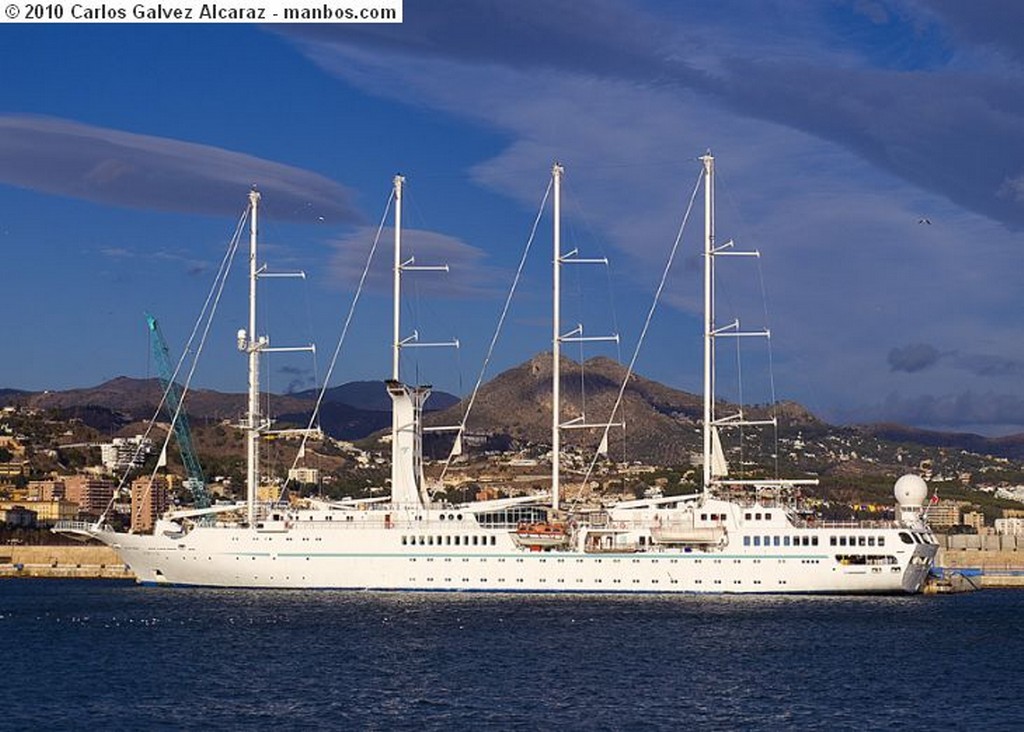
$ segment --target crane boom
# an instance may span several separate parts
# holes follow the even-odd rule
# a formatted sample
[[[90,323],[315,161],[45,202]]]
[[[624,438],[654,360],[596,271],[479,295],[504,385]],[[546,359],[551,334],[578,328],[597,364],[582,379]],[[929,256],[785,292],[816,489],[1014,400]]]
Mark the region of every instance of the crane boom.
[[[193,445],[190,427],[184,409],[179,407],[181,403],[181,389],[173,379],[174,372],[167,345],[157,320],[147,312],[146,319],[150,334],[151,348],[157,367],[161,383],[166,394],[166,406],[178,444],[183,464],[187,473],[196,508],[207,508],[211,506],[211,499],[207,490],[205,477]]]

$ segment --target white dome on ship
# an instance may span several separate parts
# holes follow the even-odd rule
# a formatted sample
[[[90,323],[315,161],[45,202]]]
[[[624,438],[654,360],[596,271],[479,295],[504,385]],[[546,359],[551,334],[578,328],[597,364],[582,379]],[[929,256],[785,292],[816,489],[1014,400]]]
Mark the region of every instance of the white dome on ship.
[[[928,495],[928,488],[926,482],[919,476],[912,474],[907,474],[900,477],[896,482],[894,488],[895,497],[898,503],[902,507],[919,507],[923,505]]]

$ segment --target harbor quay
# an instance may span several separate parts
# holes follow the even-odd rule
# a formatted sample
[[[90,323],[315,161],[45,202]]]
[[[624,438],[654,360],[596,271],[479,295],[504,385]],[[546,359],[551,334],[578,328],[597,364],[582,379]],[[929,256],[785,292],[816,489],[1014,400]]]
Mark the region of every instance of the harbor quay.
[[[134,579],[134,575],[119,559],[113,549],[100,545],[50,545],[16,546],[0,546],[0,579],[20,577],[34,578],[103,579]]]

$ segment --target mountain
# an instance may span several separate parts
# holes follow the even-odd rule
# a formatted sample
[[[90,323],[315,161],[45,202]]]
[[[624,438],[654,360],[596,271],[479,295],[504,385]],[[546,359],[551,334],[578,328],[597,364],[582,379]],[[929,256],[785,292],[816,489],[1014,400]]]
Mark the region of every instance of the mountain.
[[[703,402],[701,397],[670,388],[634,373],[624,391],[621,410],[615,421],[625,421],[625,429],[613,428],[610,434],[611,455],[617,459],[640,459],[656,464],[686,464],[691,453],[700,449]],[[482,387],[467,426],[469,432],[505,435],[514,443],[550,444],[552,362],[551,353],[541,354],[518,366],[503,372]],[[587,423],[606,423],[626,373],[625,366],[605,357],[594,358],[580,364],[563,357],[560,364],[562,379],[562,423],[584,416]],[[784,427],[823,424],[805,409],[794,403],[784,403],[775,411]],[[591,430],[563,430],[563,444],[594,447],[601,431]],[[465,408],[460,404],[432,415],[425,420],[428,424],[458,424]],[[746,414],[751,417],[765,417],[764,410],[747,407]]]
[[[865,454],[875,449],[867,442],[880,440],[892,445],[910,444],[934,450],[960,451],[1024,461],[1024,434],[992,439],[973,434],[936,432],[893,424],[835,427],[822,422],[798,403],[780,402],[775,407],[780,436],[803,437],[806,459],[824,461],[810,466],[805,459],[801,464],[808,469],[826,472],[838,465],[847,471],[872,471],[879,461],[890,463],[889,457],[877,455],[865,463]],[[622,408],[616,420],[627,424],[610,432],[611,457],[667,465],[685,464],[701,445],[702,398],[633,374],[623,394]],[[494,377],[482,387],[466,428],[472,435],[485,436],[494,449],[511,449],[528,445],[549,446],[551,425],[551,353],[539,355]],[[14,403],[55,413],[58,418],[73,419],[107,434],[152,417],[162,393],[159,380],[119,377],[93,388],[40,392],[0,389],[0,406]],[[382,381],[358,381],[329,389],[321,409],[321,427],[336,439],[357,440],[390,427],[390,400]],[[568,422],[585,414],[587,423],[606,422],[625,374],[623,365],[601,356],[581,364],[562,358],[562,422]],[[246,395],[196,389],[187,396],[188,415],[194,425],[238,419],[245,412]],[[267,396],[277,426],[306,426],[317,392]],[[427,404],[434,409],[425,416],[427,426],[459,424],[466,405],[445,392],[434,392]],[[601,434],[596,430],[563,430],[563,445],[593,448]],[[830,467],[826,443],[847,444],[847,454]],[[747,405],[743,411],[748,418],[768,417],[767,409]],[[434,452],[435,443],[452,437],[429,435],[425,441]]]
[[[34,409],[49,411],[59,418],[77,420],[106,434],[111,434],[135,422],[149,422],[162,398],[163,389],[158,379],[138,379],[121,376],[94,387],[59,391],[30,392],[8,389],[0,390],[0,406],[16,403]],[[391,424],[391,401],[383,381],[364,381],[345,384],[328,390],[321,408],[321,425],[325,432],[338,439],[351,440],[363,438]],[[246,411],[247,395],[192,388],[187,396],[186,407],[189,418],[194,424],[225,420],[237,421]],[[318,392],[308,391],[295,394],[266,396],[265,401],[278,426],[306,426]],[[427,403],[436,409],[450,406],[458,402],[458,398],[444,392],[434,392]]]
[[[1024,434],[1017,434],[1001,437],[991,438],[971,433],[946,432],[932,431],[896,424],[885,423],[883,424],[864,425],[858,428],[865,434],[893,442],[904,443],[961,450],[1018,460],[1024,460]]]
[[[358,410],[370,412],[386,412],[390,415],[392,401],[382,380],[372,381],[353,381],[328,389],[325,393],[324,404],[343,404]],[[435,411],[445,409],[459,402],[458,397],[442,391],[433,391],[425,407],[426,411]],[[288,395],[297,398],[316,400],[319,390],[307,390]]]

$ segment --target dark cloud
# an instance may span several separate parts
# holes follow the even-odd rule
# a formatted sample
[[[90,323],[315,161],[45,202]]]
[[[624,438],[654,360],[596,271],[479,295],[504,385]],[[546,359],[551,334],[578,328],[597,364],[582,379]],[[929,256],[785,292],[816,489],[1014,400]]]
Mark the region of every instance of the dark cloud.
[[[24,188],[125,207],[218,215],[237,215],[246,202],[246,194],[252,185],[258,186],[279,217],[303,221],[360,222],[362,218],[351,202],[351,193],[341,185],[315,173],[215,147],[95,127],[52,118],[13,115],[0,117],[0,181]]]
[[[997,355],[975,354],[964,354],[956,353],[951,355],[953,365],[958,368],[969,372],[977,376],[992,377],[1018,376],[1024,373],[1024,363],[1018,360]]]
[[[933,346],[926,344],[913,344],[891,349],[888,355],[888,360],[891,370],[913,373],[927,369],[938,361],[941,355]]]
[[[982,394],[969,391],[958,394],[938,396],[925,395],[908,398],[892,395],[871,414],[863,413],[859,421],[888,421],[921,426],[950,427],[992,425],[1024,425],[1024,398],[1017,395],[997,394],[990,392]]]
[[[293,394],[307,389],[316,385],[316,381],[311,369],[291,366],[284,366],[277,369],[277,372],[289,378],[289,382],[285,390],[285,394]]]
[[[892,371],[915,373],[923,371],[933,366],[941,360],[952,367],[980,377],[999,377],[1018,376],[1024,373],[1024,363],[1016,359],[1000,355],[965,353],[959,351],[941,352],[929,344],[912,344],[891,349],[888,355],[888,362]]]

